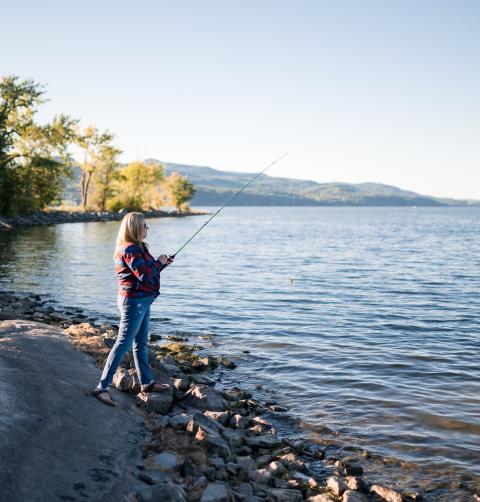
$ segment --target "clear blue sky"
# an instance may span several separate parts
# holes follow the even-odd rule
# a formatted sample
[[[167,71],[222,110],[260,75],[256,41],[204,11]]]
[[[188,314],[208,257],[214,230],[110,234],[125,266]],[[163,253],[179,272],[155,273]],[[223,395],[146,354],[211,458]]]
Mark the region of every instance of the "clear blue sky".
[[[92,124],[115,133],[125,161],[151,157],[172,162],[206,165],[226,170],[257,171],[287,150],[290,156],[272,170],[271,175],[328,181],[380,182],[432,195],[480,199],[480,0],[337,0],[178,1],[90,1],[74,2],[46,1],[5,2],[2,6],[2,43],[0,49],[0,74],[29,77],[46,84],[50,102],[42,107],[40,118],[44,122],[56,113],[64,112],[80,119],[83,125]]]

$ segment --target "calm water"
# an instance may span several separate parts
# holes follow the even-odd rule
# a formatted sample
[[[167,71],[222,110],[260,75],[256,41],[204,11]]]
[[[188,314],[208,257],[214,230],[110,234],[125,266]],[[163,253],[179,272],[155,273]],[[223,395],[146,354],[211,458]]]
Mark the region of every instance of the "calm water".
[[[291,408],[292,414],[313,438],[332,438],[401,460],[408,474],[401,474],[406,485],[457,489],[480,482],[480,375],[479,362],[480,208],[226,208],[177,258],[175,264],[162,274],[162,295],[154,305],[153,331],[164,334],[214,335],[213,349],[235,356],[240,368],[228,375],[245,388],[261,382]],[[0,287],[48,294],[67,305],[78,306],[116,322],[116,313],[112,253],[118,222],[70,224],[0,233]],[[182,219],[150,220],[149,242],[154,253],[173,253],[206,217],[190,217]]]

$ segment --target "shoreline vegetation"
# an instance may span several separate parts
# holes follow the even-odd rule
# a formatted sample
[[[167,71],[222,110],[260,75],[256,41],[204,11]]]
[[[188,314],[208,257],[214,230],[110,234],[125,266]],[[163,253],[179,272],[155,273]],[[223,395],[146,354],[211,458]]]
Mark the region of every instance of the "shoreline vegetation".
[[[51,209],[46,211],[38,211],[28,214],[20,215],[13,217],[7,217],[0,215],[0,230],[11,230],[17,227],[50,225],[66,223],[87,222],[114,221],[120,221],[127,212],[126,210],[114,211],[97,211],[67,210]],[[141,210],[146,218],[180,217],[205,215],[210,213],[200,210],[189,210],[185,211],[171,210]]]
[[[156,162],[131,162],[126,165],[119,162],[122,151],[115,143],[115,135],[108,130],[101,131],[92,124],[81,128],[80,120],[63,114],[54,117],[49,123],[41,124],[36,121],[39,106],[45,103],[45,87],[31,79],[21,80],[18,76],[0,77],[0,215],[7,217],[28,215],[62,203],[69,200],[69,193],[65,193],[68,184],[71,197],[79,199],[79,206],[84,211],[141,211],[160,210],[172,205],[179,212],[189,212],[189,202],[197,190],[188,178],[176,172],[165,175],[165,166]],[[75,156],[83,160],[77,163]]]
[[[113,378],[113,388],[131,397],[143,415],[149,432],[142,449],[142,463],[133,467],[133,478],[139,481],[125,497],[129,501],[222,502],[293,502],[306,500],[310,502],[355,502],[376,501],[403,502],[423,500],[418,492],[402,492],[371,481],[368,475],[364,476],[362,465],[370,455],[365,449],[357,452],[345,445],[340,449],[306,439],[290,438],[276,432],[275,417],[289,410],[274,400],[262,402],[246,390],[239,387],[216,389],[216,383],[221,384],[221,371],[234,371],[236,363],[226,355],[214,356],[199,344],[189,344],[187,337],[172,335],[164,337],[152,335],[149,345],[149,359],[156,381],[171,384],[171,390],[163,393],[141,393],[130,352]],[[90,318],[80,308],[64,306],[39,295],[1,291],[0,296],[0,321],[18,319],[27,320],[60,327],[77,350],[90,355],[100,372],[119,328]],[[199,336],[199,341],[211,339],[209,335]],[[92,406],[104,406],[92,399]]]

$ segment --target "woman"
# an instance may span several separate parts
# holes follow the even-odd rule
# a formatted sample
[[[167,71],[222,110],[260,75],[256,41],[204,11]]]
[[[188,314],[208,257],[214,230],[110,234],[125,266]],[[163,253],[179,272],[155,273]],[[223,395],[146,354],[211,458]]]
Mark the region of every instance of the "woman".
[[[123,358],[133,345],[133,354],[135,366],[142,392],[161,392],[169,389],[169,385],[156,383],[153,379],[148,362],[148,354],[147,347],[150,312],[150,306],[159,294],[160,286],[160,272],[166,267],[171,264],[173,260],[165,255],[161,255],[157,260],[150,254],[144,241],[147,236],[148,228],[143,213],[132,212],[125,215],[121,223],[117,238],[114,258],[117,281],[119,286],[117,303],[121,316],[119,330],[116,341],[107,358],[99,384],[92,394],[104,403],[113,406],[117,404],[112,398],[108,389],[111,384],[115,373]]]

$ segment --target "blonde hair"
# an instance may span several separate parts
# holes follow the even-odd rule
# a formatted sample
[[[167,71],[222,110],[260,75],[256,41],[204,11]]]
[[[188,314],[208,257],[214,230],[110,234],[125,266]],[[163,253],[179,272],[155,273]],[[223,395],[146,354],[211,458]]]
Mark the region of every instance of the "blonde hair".
[[[143,214],[139,212],[130,212],[125,215],[122,220],[117,236],[115,249],[115,253],[127,242],[131,242],[143,247],[144,245],[143,241],[145,218]]]

